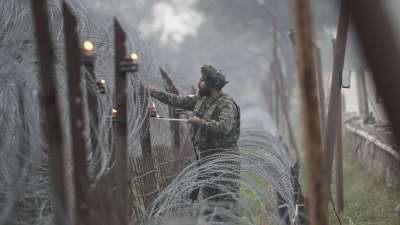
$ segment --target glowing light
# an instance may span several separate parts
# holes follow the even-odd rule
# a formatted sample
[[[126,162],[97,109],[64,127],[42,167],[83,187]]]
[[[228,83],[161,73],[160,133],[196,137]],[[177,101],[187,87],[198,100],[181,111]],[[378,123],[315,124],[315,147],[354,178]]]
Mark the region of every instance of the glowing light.
[[[116,109],[112,109],[112,117],[116,117],[117,113],[117,110]]]
[[[106,85],[106,81],[103,79],[97,81],[99,85],[105,86]]]
[[[138,59],[138,55],[135,53],[131,53],[130,55],[130,59],[135,63],[136,63]]]
[[[90,52],[94,50],[94,46],[92,42],[88,41],[85,41],[83,45],[84,50],[88,51]]]

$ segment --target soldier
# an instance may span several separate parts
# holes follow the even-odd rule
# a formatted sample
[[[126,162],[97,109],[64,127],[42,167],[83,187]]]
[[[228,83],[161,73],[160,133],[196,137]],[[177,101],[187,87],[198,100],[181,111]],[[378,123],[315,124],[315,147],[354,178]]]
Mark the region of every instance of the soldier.
[[[197,156],[200,162],[210,156],[221,153],[228,153],[239,154],[237,143],[240,132],[240,110],[238,106],[232,98],[221,91],[227,82],[224,75],[211,66],[207,65],[201,67],[201,77],[198,83],[198,95],[180,96],[163,92],[150,88],[150,92],[151,96],[166,104],[193,111],[193,116],[188,121],[192,126],[192,140]],[[215,173],[214,176],[225,177],[229,180],[236,180],[236,182],[226,182],[222,185],[228,185],[228,187],[235,196],[223,196],[222,190],[216,188],[208,187],[202,188],[202,197],[214,201],[235,201],[238,197],[239,190],[238,179],[238,175],[234,177],[227,177],[233,175],[222,174]],[[193,201],[198,198],[198,188],[190,196]],[[231,162],[233,168],[238,170],[239,166],[239,162]]]

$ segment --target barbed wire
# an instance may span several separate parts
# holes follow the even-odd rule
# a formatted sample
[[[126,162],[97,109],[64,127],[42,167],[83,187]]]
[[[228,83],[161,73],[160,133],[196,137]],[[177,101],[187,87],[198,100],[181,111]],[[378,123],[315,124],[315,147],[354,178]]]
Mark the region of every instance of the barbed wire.
[[[230,152],[215,154],[195,162],[190,148],[189,125],[181,125],[181,149],[167,148],[165,159],[155,157],[155,168],[143,172],[143,176],[149,173],[156,173],[159,180],[166,179],[165,187],[156,186],[157,197],[147,209],[143,205],[143,198],[154,193],[142,193],[136,189],[133,207],[139,210],[132,218],[147,224],[165,223],[194,221],[211,222],[210,215],[217,215],[247,224],[259,224],[258,220],[263,220],[278,225],[276,192],[287,202],[289,216],[292,220],[295,216],[294,192],[290,172],[291,164],[287,152],[280,141],[265,130],[253,125],[242,130],[240,141],[240,154],[234,154]],[[21,0],[5,0],[0,2],[0,103],[0,224],[53,224],[55,199],[51,189],[50,171],[48,151],[43,128],[46,123],[43,110],[39,106],[41,94],[38,78],[38,60],[33,32],[31,9],[29,1]],[[99,123],[98,129],[87,123],[86,131],[95,130],[95,148],[90,148],[87,160],[91,187],[108,173],[114,164],[112,142],[112,124],[114,64],[112,18],[108,15],[91,11],[80,0],[69,0],[68,2],[79,20],[79,31],[82,41],[88,39],[96,45],[96,79],[104,79],[107,83],[107,90],[105,94],[98,93],[94,80],[83,66],[82,71],[86,88],[85,97],[89,91],[97,96]],[[144,135],[143,130],[149,128],[145,122],[148,106],[151,102],[149,95],[140,87],[150,85],[161,88],[163,84],[159,76],[159,67],[164,65],[155,55],[149,44],[142,40],[134,29],[122,23],[128,32],[128,48],[140,55],[139,73],[128,75],[128,147],[129,158],[136,162],[142,156],[140,142]],[[63,110],[61,116],[64,129],[65,149],[71,149],[68,99],[64,58],[63,26],[60,0],[49,0],[49,20],[55,47],[56,63],[55,70],[57,83],[58,99]],[[202,199],[193,203],[189,197],[190,193],[198,187],[212,187],[221,189],[227,195],[238,201],[237,209],[211,206],[215,203],[209,199]],[[171,146],[170,123],[151,121],[150,125],[152,146]],[[170,170],[176,174],[165,174],[162,166],[180,164]],[[161,115],[168,115],[168,108],[161,105],[158,110]],[[202,212],[211,207],[213,211],[206,217]],[[240,195],[231,187],[240,186]],[[178,84],[187,88],[186,93],[190,90],[189,85]],[[88,137],[87,145],[93,147]],[[86,111],[86,117],[93,116]],[[187,152],[176,158],[183,151]],[[133,180],[141,178],[137,176]]]

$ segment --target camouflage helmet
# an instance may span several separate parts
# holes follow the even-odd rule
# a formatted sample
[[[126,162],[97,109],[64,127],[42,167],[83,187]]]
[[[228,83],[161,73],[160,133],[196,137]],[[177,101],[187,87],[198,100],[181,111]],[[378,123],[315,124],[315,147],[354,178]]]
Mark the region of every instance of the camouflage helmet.
[[[216,70],[213,66],[209,65],[205,65],[201,67],[202,80],[203,80],[207,83],[220,88],[224,87],[227,82],[225,77],[221,72]]]

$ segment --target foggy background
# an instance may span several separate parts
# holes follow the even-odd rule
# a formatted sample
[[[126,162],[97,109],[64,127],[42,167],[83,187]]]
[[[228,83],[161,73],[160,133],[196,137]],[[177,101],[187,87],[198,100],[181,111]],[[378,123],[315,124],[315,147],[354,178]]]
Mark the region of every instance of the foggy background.
[[[221,70],[226,75],[229,82],[224,90],[238,100],[243,112],[243,117],[245,121],[248,115],[252,115],[248,122],[260,119],[270,121],[266,113],[268,102],[273,98],[268,98],[268,84],[271,85],[272,79],[269,75],[269,64],[272,60],[273,40],[273,16],[277,19],[279,47],[279,54],[282,61],[288,95],[292,105],[299,106],[297,86],[293,47],[287,34],[291,26],[292,21],[290,4],[289,0],[179,0],[91,0],[86,3],[97,11],[120,17],[126,24],[137,30],[139,35],[154,49],[155,54],[164,65],[176,83],[195,84],[200,76],[200,65],[210,64]],[[322,48],[324,71],[325,75],[329,75],[332,60],[331,39],[335,34],[338,12],[334,1],[324,0],[314,1],[315,42]],[[274,130],[272,122],[268,122],[270,131]]]
[[[195,84],[200,76],[200,67],[205,64],[210,64],[221,70],[226,75],[229,82],[224,91],[232,96],[238,101],[243,113],[242,119],[247,123],[262,121],[266,121],[268,129],[275,134],[275,128],[270,115],[273,110],[267,107],[272,99],[270,87],[273,81],[269,74],[269,64],[272,60],[273,42],[273,17],[277,19],[279,48],[278,53],[282,61],[285,80],[292,111],[292,119],[299,118],[299,97],[293,47],[288,36],[288,32],[292,25],[290,0],[113,0],[92,0],[85,2],[95,10],[111,15],[116,15],[129,26],[137,30],[139,36],[145,40],[154,51],[155,55],[162,63],[177,84]],[[338,8],[336,1],[324,0],[313,0],[314,42],[321,48],[326,95],[329,98],[329,80],[332,67],[332,38],[336,36],[336,31],[338,16]],[[344,72],[364,66],[358,53],[354,31],[350,30]],[[342,90],[346,97],[346,111],[357,111],[357,100],[354,88],[347,90]],[[400,6],[400,0],[388,0],[388,10],[396,22],[400,22],[399,18],[396,14]],[[353,75],[352,86],[355,87],[355,80]],[[266,114],[265,110],[271,113]]]

